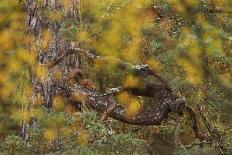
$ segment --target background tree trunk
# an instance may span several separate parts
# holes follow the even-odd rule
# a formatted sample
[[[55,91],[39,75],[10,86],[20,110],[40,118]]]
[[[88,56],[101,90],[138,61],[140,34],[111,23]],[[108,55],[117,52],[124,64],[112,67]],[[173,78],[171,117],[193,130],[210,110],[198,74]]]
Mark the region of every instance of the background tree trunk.
[[[71,20],[75,23],[80,23],[81,19],[80,10],[78,10],[79,2],[78,0],[68,0],[63,3],[58,0],[44,0],[40,1],[30,0],[26,0],[27,22],[27,28],[28,32],[34,36],[36,47],[36,51],[38,53],[38,57],[37,61],[39,66],[45,64],[55,61],[62,55],[68,52],[68,48],[71,44],[71,40],[66,40],[64,35],[62,32],[62,28],[64,27],[67,20]],[[32,81],[34,89],[33,96],[34,98],[40,94],[43,99],[43,105],[49,110],[51,110],[52,106],[53,99],[57,92],[56,88],[56,84],[57,74],[61,77],[69,73],[75,68],[79,68],[81,64],[79,55],[73,54],[69,54],[59,63],[53,66],[49,67],[45,76],[42,81],[38,79],[35,75],[32,77]],[[22,135],[27,138],[26,133],[25,125],[26,124],[22,123]],[[44,48],[44,39],[48,40]],[[29,49],[30,52],[36,52],[32,49]],[[80,25],[74,25],[78,28],[76,29],[80,28]],[[33,106],[33,102],[31,106]]]

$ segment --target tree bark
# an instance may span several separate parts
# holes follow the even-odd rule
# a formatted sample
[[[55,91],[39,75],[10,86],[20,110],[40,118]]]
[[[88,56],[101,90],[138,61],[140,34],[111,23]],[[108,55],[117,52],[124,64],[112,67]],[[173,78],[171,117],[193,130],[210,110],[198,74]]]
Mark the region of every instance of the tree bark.
[[[185,109],[185,102],[178,100],[173,93],[166,80],[152,70],[146,65],[135,65],[135,66],[121,60],[117,60],[118,67],[128,69],[133,72],[138,76],[146,74],[147,75],[153,75],[159,82],[158,84],[146,85],[142,88],[124,88],[123,91],[130,91],[133,95],[150,97],[154,98],[158,101],[152,105],[149,109],[141,109],[134,117],[128,117],[126,114],[126,108],[118,103],[113,108],[109,110],[109,108],[112,104],[108,95],[105,95],[93,89],[84,87],[77,83],[70,83],[66,78],[81,66],[80,55],[77,53],[85,52],[85,56],[91,59],[101,58],[106,59],[103,57],[95,56],[87,51],[79,49],[78,46],[70,49],[73,46],[70,40],[66,40],[61,31],[62,25],[67,17],[75,21],[79,22],[79,28],[81,28],[82,18],[80,14],[80,10],[76,7],[79,1],[75,0],[69,0],[68,5],[64,6],[57,0],[43,0],[41,4],[33,0],[27,0],[26,3],[28,32],[34,35],[38,53],[38,64],[48,68],[48,73],[42,81],[34,76],[32,80],[34,85],[34,96],[41,94],[43,97],[43,103],[46,108],[51,110],[54,97],[61,94],[65,98],[81,94],[85,94],[85,104],[93,109],[103,113],[106,112],[109,116],[122,122],[123,122],[135,125],[159,125],[163,120],[167,118],[170,112],[174,112],[181,115]],[[59,20],[52,20],[47,17],[44,11],[50,12],[59,11],[64,12],[64,16]],[[43,31],[48,31],[51,35],[51,41],[47,48],[41,48]],[[55,78],[55,72],[60,72],[64,78],[58,79]],[[198,125],[194,118],[194,131],[198,131]]]

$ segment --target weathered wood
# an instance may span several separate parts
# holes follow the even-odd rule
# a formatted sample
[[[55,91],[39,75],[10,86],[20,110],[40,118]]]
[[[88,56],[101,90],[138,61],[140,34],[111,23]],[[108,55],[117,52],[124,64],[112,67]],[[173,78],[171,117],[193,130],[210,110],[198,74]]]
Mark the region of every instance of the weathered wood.
[[[170,112],[174,112],[180,115],[182,115],[185,109],[185,104],[184,100],[178,100],[164,78],[152,70],[146,65],[133,65],[118,59],[116,61],[119,67],[126,70],[129,70],[139,76],[151,75],[157,79],[160,82],[156,84],[148,84],[141,88],[123,88],[122,91],[129,91],[136,96],[143,96],[155,98],[157,102],[153,103],[149,109],[141,109],[132,117],[127,116],[125,107],[118,103],[112,107],[112,102],[109,98],[109,95],[100,93],[96,90],[84,87],[77,83],[68,83],[67,77],[75,78],[75,76],[68,76],[74,73],[76,68],[80,68],[80,55],[81,53],[90,59],[108,59],[105,57],[95,56],[89,52],[78,47],[73,47],[71,42],[66,40],[61,31],[61,26],[65,19],[66,18],[72,18],[73,20],[77,20],[81,23],[82,19],[80,12],[76,6],[78,2],[77,0],[69,0],[68,6],[64,6],[57,0],[45,0],[40,4],[33,0],[27,0],[26,4],[28,19],[28,32],[34,34],[39,53],[38,63],[44,65],[48,68],[48,73],[44,80],[38,82],[38,79],[33,79],[34,87],[34,93],[38,92],[42,94],[44,100],[44,104],[48,109],[52,109],[52,104],[54,97],[58,94],[62,94],[65,98],[81,94],[85,94],[85,104],[93,109],[105,113],[107,118],[109,116],[122,122],[123,122],[135,125],[160,125],[164,119],[165,120]],[[43,30],[47,30],[51,34],[52,38],[50,43],[48,49],[41,49],[41,36]],[[60,11],[64,12],[64,17],[57,21],[50,20],[44,15],[43,10],[52,11]],[[61,72],[64,78],[56,80],[54,73],[58,71]],[[197,132],[198,125],[194,119],[194,131]],[[193,115],[191,116],[195,117],[197,116]]]

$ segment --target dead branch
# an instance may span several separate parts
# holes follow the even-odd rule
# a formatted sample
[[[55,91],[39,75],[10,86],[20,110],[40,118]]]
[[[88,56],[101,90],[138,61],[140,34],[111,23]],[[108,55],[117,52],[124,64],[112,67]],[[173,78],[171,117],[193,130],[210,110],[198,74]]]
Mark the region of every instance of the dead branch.
[[[101,122],[106,121],[109,116],[115,109],[117,105],[117,103],[111,99],[108,100],[112,103],[111,104],[102,114],[100,118],[100,120]]]
[[[147,64],[137,65],[133,65],[120,59],[113,59],[116,65],[117,64],[119,68],[123,69],[130,70],[136,74],[142,76],[151,75],[155,77],[158,80],[164,85],[169,88],[170,88],[167,81],[161,76],[156,72],[151,69],[150,68]],[[75,53],[84,55],[85,57],[92,61],[97,59],[105,61],[111,60],[112,62],[112,58],[108,57],[97,56],[91,53],[87,50],[86,50],[79,48],[72,47],[69,49],[71,52],[75,52]]]
[[[183,146],[187,149],[189,149],[195,146],[202,146],[204,144],[209,144],[209,145],[213,143],[211,142],[210,142],[203,140],[205,141],[197,142],[187,145],[185,145]]]
[[[193,129],[195,133],[195,136],[197,139],[198,137],[200,141],[202,141],[206,139],[206,135],[201,132],[199,128],[199,124],[197,120],[196,114],[192,108],[188,106],[186,106],[186,110],[191,118],[192,122],[192,129]]]
[[[44,64],[39,64],[46,67],[49,69],[50,69],[55,66],[59,64],[61,62],[69,55],[73,52],[71,51],[66,51],[68,52],[64,52],[54,60],[52,60]]]
[[[198,105],[197,107],[201,117],[202,117],[204,123],[207,129],[214,141],[214,145],[215,144],[217,145],[215,146],[218,151],[221,155],[222,155],[226,154],[224,152],[223,145],[222,147],[220,140],[221,142],[219,135],[220,137],[219,133],[215,133],[214,134],[213,129],[215,129],[209,122],[205,116],[205,115],[201,107]]]

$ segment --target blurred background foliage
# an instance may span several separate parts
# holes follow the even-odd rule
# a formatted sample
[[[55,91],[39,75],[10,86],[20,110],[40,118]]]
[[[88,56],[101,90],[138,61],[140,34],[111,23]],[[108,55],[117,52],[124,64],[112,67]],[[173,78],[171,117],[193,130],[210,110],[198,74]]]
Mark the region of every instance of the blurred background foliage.
[[[90,64],[84,57],[82,66],[87,77],[93,80],[99,91],[103,92],[108,88],[120,86],[134,86],[139,85],[141,81],[146,82],[153,82],[151,78],[140,79],[116,67],[115,60],[119,58],[133,64],[147,64],[167,79],[175,93],[185,96],[188,104],[196,108],[198,104],[202,109],[212,128],[212,132],[217,134],[220,142],[227,151],[232,151],[232,115],[231,111],[232,105],[232,48],[232,2],[228,0],[137,0],[82,0],[78,7],[81,17],[77,22],[63,16],[64,12],[44,10],[44,14],[49,20],[62,21],[61,31],[66,41],[76,41],[80,43],[81,48],[88,49],[95,54],[109,57],[111,61],[107,62],[95,61]],[[35,75],[42,80],[47,73],[46,69],[38,65],[38,48],[48,49],[52,34],[46,30],[41,34],[42,42],[39,48],[35,42],[35,38],[27,33],[26,17],[24,5],[25,0],[1,0],[0,5],[0,143],[0,154],[123,154],[144,154],[148,153],[144,146],[144,141],[152,142],[151,147],[159,154],[208,154],[216,154],[215,147],[207,145],[202,148],[197,146],[190,149],[178,149],[174,147],[173,139],[176,123],[172,120],[165,121],[161,126],[143,127],[126,125],[111,119],[105,125],[97,122],[98,114],[94,112],[75,113],[71,116],[64,112],[64,104],[61,98],[55,98],[53,111],[49,113],[41,105],[42,99],[36,98],[36,105],[31,106],[32,96],[31,79]],[[133,115],[142,104],[149,106],[150,99],[131,98],[129,94],[119,94],[116,99],[129,108],[129,115]],[[188,123],[188,117],[184,117],[182,125],[181,138],[183,144],[189,144],[195,142],[194,137]],[[26,122],[30,123],[30,117],[35,117],[39,123],[31,125],[29,132],[30,138],[26,140],[19,136],[20,126]],[[161,9],[161,14],[153,12],[150,6],[156,5]],[[207,133],[204,120],[198,115],[202,129]],[[63,6],[68,5],[68,0],[61,0]],[[211,10],[221,10],[215,13]],[[41,0],[36,0],[39,5]],[[57,79],[61,74],[57,73]]]

